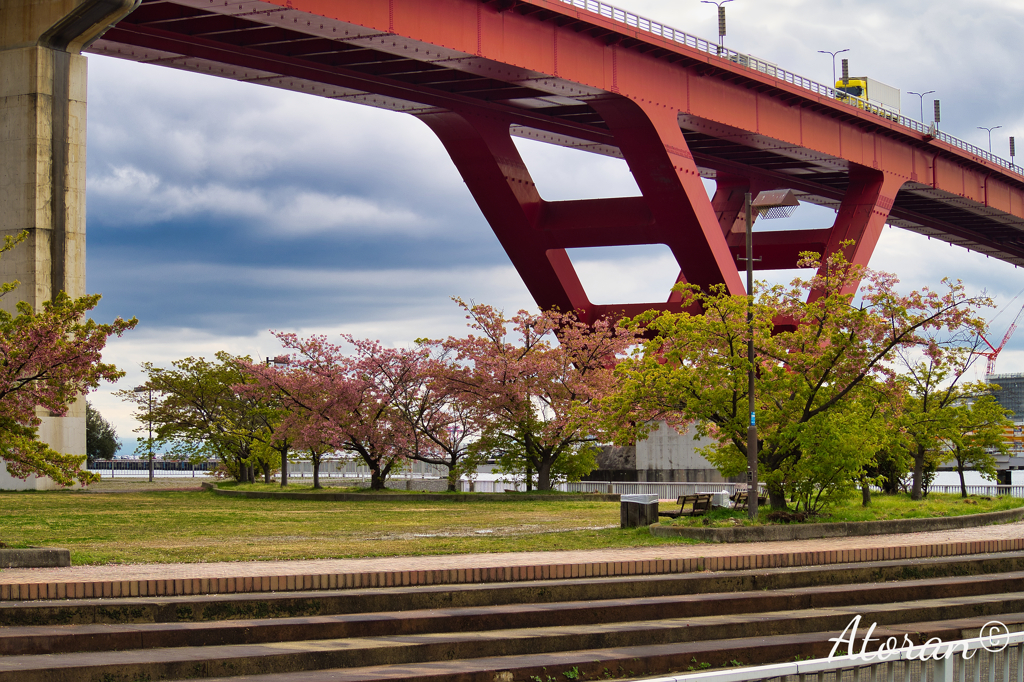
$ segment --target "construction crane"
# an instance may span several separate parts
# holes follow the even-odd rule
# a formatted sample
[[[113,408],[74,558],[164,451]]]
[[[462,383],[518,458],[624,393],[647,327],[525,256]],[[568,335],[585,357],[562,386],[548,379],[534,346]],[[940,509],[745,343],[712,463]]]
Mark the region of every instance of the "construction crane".
[[[982,335],[979,336],[991,350],[988,352],[982,352],[978,355],[983,355],[987,357],[987,362],[986,377],[993,375],[995,372],[995,365],[997,357],[1007,343],[1017,327],[1017,323],[1024,311],[1023,305],[1010,325],[998,347],[993,347],[991,343]]]

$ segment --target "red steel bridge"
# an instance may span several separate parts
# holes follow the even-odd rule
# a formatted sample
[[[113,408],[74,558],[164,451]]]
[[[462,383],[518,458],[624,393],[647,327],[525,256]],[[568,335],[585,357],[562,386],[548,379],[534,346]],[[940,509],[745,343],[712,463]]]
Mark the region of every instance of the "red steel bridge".
[[[793,189],[802,200],[836,209],[835,223],[828,228],[754,233],[759,269],[794,268],[800,251],[833,252],[849,239],[847,258],[866,265],[886,222],[1017,264],[1024,264],[1024,175],[1010,163],[906,117],[883,111],[777,67],[594,0],[142,0],[141,5],[90,47],[90,52],[204,73],[409,113],[424,121],[442,141],[490,225],[540,306],[582,310],[584,318],[653,307],[671,309],[678,299],[611,306],[592,306],[566,253],[566,248],[667,244],[680,265],[679,281],[725,285],[734,293],[744,292],[736,263],[744,242],[743,195],[769,189]],[[521,136],[625,159],[643,196],[569,201],[543,201],[511,137]],[[701,178],[715,178],[717,191],[709,200]]]

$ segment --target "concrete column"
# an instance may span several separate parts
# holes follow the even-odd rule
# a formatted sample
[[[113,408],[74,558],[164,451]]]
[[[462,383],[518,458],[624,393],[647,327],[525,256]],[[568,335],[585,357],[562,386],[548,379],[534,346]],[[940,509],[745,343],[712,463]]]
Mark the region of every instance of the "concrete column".
[[[87,64],[80,51],[138,5],[139,0],[0,0],[0,237],[28,231],[30,238],[0,259],[0,281],[19,280],[20,286],[0,301],[3,308],[12,312],[17,301],[27,301],[36,309],[62,289],[74,298],[85,294],[85,209]],[[85,454],[85,407],[80,399],[64,419],[44,415],[39,435],[56,450],[73,454]],[[10,478],[0,465],[0,488],[52,486],[47,480],[21,482]]]

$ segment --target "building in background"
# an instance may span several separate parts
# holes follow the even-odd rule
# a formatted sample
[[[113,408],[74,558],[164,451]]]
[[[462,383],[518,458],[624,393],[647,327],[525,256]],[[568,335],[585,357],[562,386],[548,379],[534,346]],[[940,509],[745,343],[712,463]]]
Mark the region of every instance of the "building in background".
[[[712,439],[699,437],[693,425],[684,433],[680,433],[666,423],[662,421],[648,438],[639,442],[634,446],[606,446],[598,458],[598,468],[583,479],[593,481],[651,482],[740,482],[740,479],[725,479],[711,463],[699,454],[698,450],[713,443]]]

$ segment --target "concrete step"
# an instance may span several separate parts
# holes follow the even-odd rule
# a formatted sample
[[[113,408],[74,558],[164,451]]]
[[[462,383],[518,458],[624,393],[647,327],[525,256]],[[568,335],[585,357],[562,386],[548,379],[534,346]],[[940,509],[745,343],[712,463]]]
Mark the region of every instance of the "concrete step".
[[[601,623],[642,621],[656,614],[660,619],[843,607],[933,598],[940,591],[945,598],[1006,594],[1024,587],[1024,571],[1007,574],[846,586],[824,586],[755,592],[699,594],[534,604],[510,604],[323,616],[235,620],[194,623],[87,624],[70,628],[66,626],[12,626],[0,629],[0,656],[215,645],[249,644],[371,636],[476,631]]]
[[[569,679],[567,672],[579,679],[603,679],[685,673],[701,669],[728,668],[738,663],[744,666],[778,663],[813,657],[827,658],[834,644],[827,639],[838,636],[838,631],[777,636],[591,649],[584,651],[557,652],[353,668],[208,678],[207,682],[361,682],[396,680],[418,682],[508,682],[540,679],[545,682]],[[916,645],[935,637],[948,641],[975,636],[988,619],[977,618],[913,624],[876,629],[873,636],[902,638],[906,633]],[[1013,629],[1024,629],[1024,614],[1006,614],[1006,621]]]
[[[543,653],[580,652],[587,656],[595,649],[629,648],[720,640],[745,640],[802,634],[840,632],[858,614],[865,623],[876,622],[883,627],[911,623],[970,618],[991,618],[1024,612],[1024,591],[887,603],[858,603],[854,606],[667,618],[488,630],[371,636],[367,635],[328,639],[300,639],[267,643],[82,652],[50,655],[8,656],[0,659],[0,682],[95,681],[228,677],[313,670],[402,665],[493,657],[525,657]],[[942,591],[933,585],[934,594]]]

